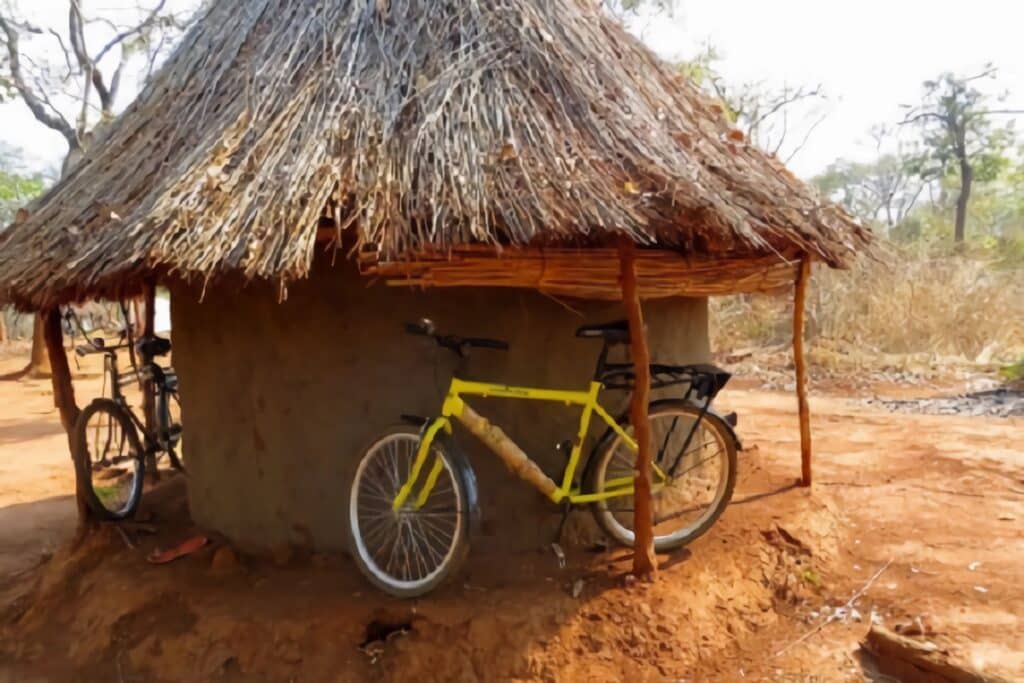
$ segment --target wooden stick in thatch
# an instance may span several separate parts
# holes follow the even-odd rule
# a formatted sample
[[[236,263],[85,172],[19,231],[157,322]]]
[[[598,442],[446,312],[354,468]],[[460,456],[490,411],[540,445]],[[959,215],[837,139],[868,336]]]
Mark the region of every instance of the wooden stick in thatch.
[[[631,354],[635,370],[635,384],[631,406],[631,418],[638,447],[635,470],[634,497],[634,554],[633,573],[638,576],[649,577],[656,573],[656,563],[653,540],[653,517],[651,501],[651,431],[648,416],[648,407],[650,391],[650,359],[639,294],[635,261],[635,249],[632,240],[622,239],[619,246],[621,267],[622,296],[629,323],[631,342]]]
[[[43,334],[52,372],[51,377],[55,408],[58,409],[62,425],[67,434],[70,452],[74,458],[75,445],[73,436],[75,426],[80,412],[76,402],[70,368],[63,344],[63,332],[61,315],[59,309],[52,309],[40,314],[43,321]],[[80,526],[85,524],[92,515],[85,499],[82,488],[85,484],[76,476],[76,496]]]
[[[801,444],[802,486],[810,487],[812,483],[812,452],[809,409],[807,393],[807,371],[804,351],[805,303],[811,264],[809,256],[804,256],[801,262],[795,286],[793,321],[793,351],[796,376],[796,390],[798,402]]]

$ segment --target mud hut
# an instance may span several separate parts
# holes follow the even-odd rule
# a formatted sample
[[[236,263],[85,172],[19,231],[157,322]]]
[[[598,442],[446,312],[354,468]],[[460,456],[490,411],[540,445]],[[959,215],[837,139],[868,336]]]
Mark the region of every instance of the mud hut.
[[[401,413],[434,412],[451,362],[401,333],[401,322],[427,315],[454,332],[506,338],[512,351],[474,357],[469,374],[528,385],[586,386],[598,348],[572,334],[578,324],[621,317],[620,240],[635,244],[639,295],[644,302],[651,354],[666,361],[700,361],[708,357],[707,296],[777,290],[805,282],[811,261],[842,268],[868,242],[868,234],[732,128],[722,108],[587,0],[458,0],[219,0],[213,3],[132,105],[106,129],[79,165],[4,233],[0,247],[0,295],[24,309],[46,311],[89,299],[134,296],[157,281],[171,289],[176,368],[180,374],[192,516],[246,547],[271,548],[286,543],[334,550],[342,545],[347,481],[365,444]],[[551,508],[486,454],[473,458],[484,497],[485,530],[508,548],[543,541]],[[545,467],[556,464],[555,444],[573,434],[532,407],[503,404],[502,421]],[[60,371],[54,385],[68,421],[73,418],[74,395]]]

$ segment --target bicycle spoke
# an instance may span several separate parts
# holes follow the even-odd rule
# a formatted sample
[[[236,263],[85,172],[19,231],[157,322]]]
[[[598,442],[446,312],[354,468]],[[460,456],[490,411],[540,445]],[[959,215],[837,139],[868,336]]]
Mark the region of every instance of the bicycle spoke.
[[[653,460],[660,466],[663,462],[663,456],[668,445],[668,442],[677,425],[679,417],[677,416],[673,418],[672,423],[658,452],[657,457]]]
[[[729,475],[730,460],[723,433],[713,425],[701,420],[697,410],[686,407],[671,407],[651,414],[652,445],[655,449],[653,463],[657,468],[674,467],[682,471],[666,479],[660,477],[651,493],[656,539],[684,539],[720,509],[719,503],[725,494]],[[594,491],[605,490],[606,482],[631,477],[635,474],[635,451],[627,446],[620,435],[605,449]],[[599,518],[610,534],[625,544],[631,539],[634,520],[634,502],[632,496],[620,496],[596,503],[597,508],[604,511]]]

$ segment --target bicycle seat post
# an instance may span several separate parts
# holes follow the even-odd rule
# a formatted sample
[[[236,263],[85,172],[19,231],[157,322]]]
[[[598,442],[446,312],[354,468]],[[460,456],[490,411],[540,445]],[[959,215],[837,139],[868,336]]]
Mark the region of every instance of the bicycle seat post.
[[[609,344],[607,340],[602,343],[602,348],[597,360],[596,367],[594,374],[594,381],[600,381],[606,369],[607,358],[609,351]]]

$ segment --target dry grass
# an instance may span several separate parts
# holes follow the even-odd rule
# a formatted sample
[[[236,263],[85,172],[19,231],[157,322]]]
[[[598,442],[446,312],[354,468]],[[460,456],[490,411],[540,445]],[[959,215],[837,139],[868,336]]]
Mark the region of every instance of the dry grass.
[[[892,366],[894,356],[944,358],[987,364],[1013,362],[1024,352],[1024,269],[997,266],[993,261],[965,256],[931,256],[919,251],[897,251],[883,261],[863,260],[848,272],[816,268],[808,297],[808,337],[816,348],[859,357],[869,366],[872,357]],[[738,296],[713,300],[713,342],[716,348],[725,350],[751,346],[767,346],[788,343],[791,337],[791,302],[788,297]]]

